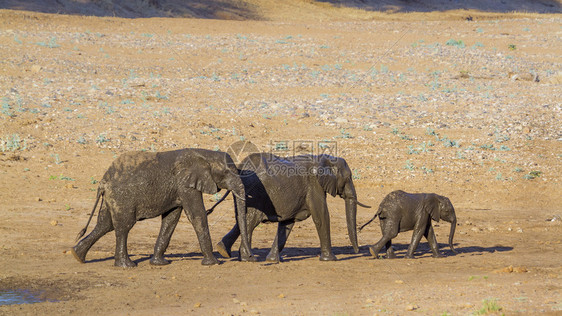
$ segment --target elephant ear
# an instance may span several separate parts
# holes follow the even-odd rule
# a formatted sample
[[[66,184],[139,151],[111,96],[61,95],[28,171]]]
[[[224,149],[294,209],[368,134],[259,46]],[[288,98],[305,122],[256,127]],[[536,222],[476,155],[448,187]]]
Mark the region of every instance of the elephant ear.
[[[338,191],[337,171],[333,164],[330,161],[330,160],[324,157],[321,157],[316,172],[319,183],[322,187],[324,191],[335,197]]]
[[[217,185],[213,179],[211,171],[211,166],[205,158],[195,153],[185,152],[187,153],[181,155],[174,167],[174,173],[178,180],[178,185],[195,189],[206,194],[214,194],[218,192],[218,188]]]
[[[424,211],[429,214],[434,221],[439,222],[440,218],[440,206],[439,199],[437,195],[432,193],[433,194],[426,194],[422,202],[423,206],[422,206]]]

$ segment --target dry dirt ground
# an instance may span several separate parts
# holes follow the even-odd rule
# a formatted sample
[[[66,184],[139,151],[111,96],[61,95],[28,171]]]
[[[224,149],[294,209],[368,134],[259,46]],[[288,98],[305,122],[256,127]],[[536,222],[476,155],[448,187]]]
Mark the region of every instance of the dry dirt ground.
[[[410,314],[437,315],[562,313],[562,165],[562,66],[561,15],[509,14],[469,20],[459,18],[460,13],[435,13],[429,22],[417,15],[400,14],[395,20],[342,20],[241,21],[157,18],[133,19],[55,15],[0,9],[0,237],[0,296],[14,290],[26,290],[45,302],[0,306],[0,314],[146,315],[165,314],[224,315],[385,315]],[[250,264],[222,258],[220,266],[204,267],[191,224],[182,216],[167,253],[173,264],[157,268],[148,263],[161,221],[156,218],[137,223],[129,236],[129,251],[139,267],[125,270],[113,267],[114,234],[105,235],[90,251],[85,264],[78,263],[68,251],[92,210],[97,182],[116,156],[130,150],[162,151],[191,146],[227,151],[229,145],[241,140],[250,141],[263,150],[287,156],[300,151],[328,151],[345,158],[353,169],[360,200],[374,208],[358,210],[358,225],[368,221],[385,195],[395,189],[417,192],[435,192],[449,197],[455,206],[459,221],[455,238],[456,256],[445,247],[449,224],[434,223],[445,258],[433,259],[424,240],[412,260],[403,258],[412,233],[401,233],[394,242],[399,258],[374,260],[365,247],[381,238],[377,220],[359,234],[361,253],[354,254],[347,238],[342,199],[330,197],[332,242],[338,262],[319,262],[319,241],[311,218],[295,226],[279,265],[264,262],[276,225],[261,224],[255,232],[253,246],[260,261]],[[230,198],[209,217],[212,239],[216,243],[235,222]],[[205,196],[209,206],[217,196]],[[478,18],[478,12],[462,13]]]

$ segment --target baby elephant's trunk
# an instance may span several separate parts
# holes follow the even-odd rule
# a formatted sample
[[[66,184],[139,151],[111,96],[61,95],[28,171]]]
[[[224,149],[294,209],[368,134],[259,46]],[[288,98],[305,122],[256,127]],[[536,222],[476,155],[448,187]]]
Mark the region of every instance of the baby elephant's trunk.
[[[457,222],[456,217],[451,223],[451,225],[449,237],[449,246],[453,253],[457,253],[453,246],[453,240],[455,232]]]

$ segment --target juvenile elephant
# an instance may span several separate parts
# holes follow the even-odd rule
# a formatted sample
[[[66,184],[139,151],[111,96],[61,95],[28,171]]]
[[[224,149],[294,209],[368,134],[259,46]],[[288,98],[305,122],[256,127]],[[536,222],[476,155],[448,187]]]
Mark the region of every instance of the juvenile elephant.
[[[378,253],[385,245],[388,258],[395,258],[391,240],[401,232],[413,230],[413,235],[405,258],[413,258],[414,253],[420,241],[422,234],[428,241],[429,245],[434,257],[441,257],[438,245],[431,222],[432,219],[438,222],[440,218],[451,223],[449,239],[449,245],[454,254],[456,252],[453,246],[453,238],[457,221],[453,205],[447,197],[442,196],[432,193],[423,193],[413,194],[398,190],[390,193],[385,197],[381,203],[377,212],[374,217],[362,226],[359,230],[360,231],[379,215],[382,234],[382,238],[375,244],[369,248],[370,252],[375,258],[379,258]]]
[[[163,256],[183,209],[195,229],[203,256],[202,265],[210,265],[219,263],[212,253],[212,245],[202,193],[213,194],[224,188],[234,193],[235,210],[242,234],[243,261],[253,261],[246,231],[246,210],[244,186],[230,156],[226,153],[201,149],[181,149],[181,150],[161,152],[131,152],[123,154],[114,161],[104,175],[99,185],[95,205],[86,226],[79,234],[77,239],[83,236],[101,198],[101,205],[96,225],[92,232],[76,244],[71,250],[77,261],[84,262],[87,252],[96,241],[108,232],[115,230],[116,239],[115,266],[124,267],[133,267],[137,265],[129,258],[127,250],[127,237],[130,230],[137,221],[162,215],[161,227],[150,263],[156,265],[162,265],[170,263]]]
[[[278,222],[278,230],[271,249],[266,258],[267,261],[280,262],[280,253],[284,247],[288,237],[295,222],[304,220],[312,215],[320,239],[321,251],[320,260],[337,260],[331,250],[330,222],[326,199],[326,192],[333,196],[338,195],[345,200],[348,235],[356,254],[359,250],[357,241],[356,220],[357,205],[369,207],[358,202],[356,193],[352,179],[352,173],[344,158],[321,155],[316,156],[306,155],[284,158],[269,154],[252,154],[240,163],[241,175],[246,191],[248,230],[250,246],[254,228],[258,226],[260,222]],[[217,245],[217,250],[225,257],[231,257],[231,248],[240,234],[240,228],[236,225],[222,239]],[[219,202],[208,211],[210,213]],[[241,249],[241,254],[246,250]]]

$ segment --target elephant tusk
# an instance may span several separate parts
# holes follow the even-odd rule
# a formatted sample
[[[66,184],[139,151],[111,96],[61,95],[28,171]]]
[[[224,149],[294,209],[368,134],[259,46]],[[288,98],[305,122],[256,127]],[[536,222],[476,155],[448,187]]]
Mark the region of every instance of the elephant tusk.
[[[371,208],[371,206],[369,206],[358,201],[357,200],[357,204],[362,207],[365,208]]]

